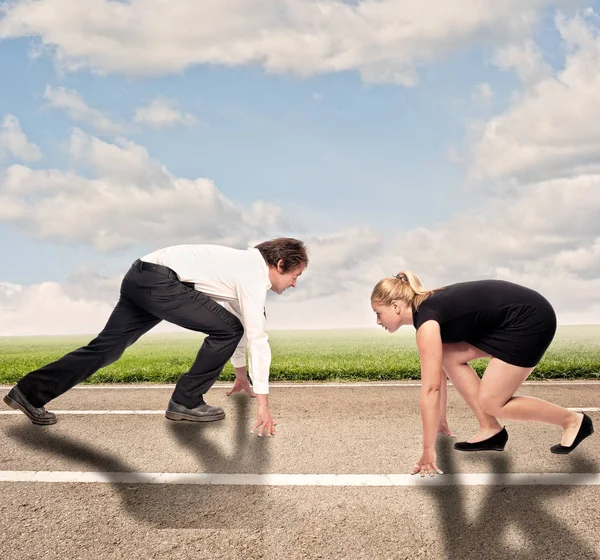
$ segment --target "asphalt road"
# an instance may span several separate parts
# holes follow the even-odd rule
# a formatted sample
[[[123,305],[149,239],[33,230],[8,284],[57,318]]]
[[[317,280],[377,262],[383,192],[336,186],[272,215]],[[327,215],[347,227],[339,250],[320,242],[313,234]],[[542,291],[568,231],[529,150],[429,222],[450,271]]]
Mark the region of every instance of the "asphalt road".
[[[0,559],[130,558],[269,559],[339,558],[398,559],[600,558],[600,486],[595,485],[359,487],[279,486],[218,486],[167,484],[0,482]],[[207,425],[167,421],[163,415],[61,415],[60,410],[165,410],[171,390],[167,388],[76,388],[46,407],[58,413],[58,424],[46,427],[34,426],[22,415],[0,415],[0,471],[53,471],[185,473],[406,474],[420,455],[421,437],[417,387],[382,384],[377,386],[311,387],[272,387],[270,400],[278,431],[274,438],[258,438],[249,433],[254,420],[254,402],[242,395],[227,398],[223,387],[214,387],[206,398],[209,403],[225,407],[227,418]],[[600,451],[596,433],[569,456],[552,456],[548,447],[560,441],[560,430],[553,426],[506,422],[510,438],[505,452],[464,454],[452,450],[453,438],[438,437],[438,463],[446,477],[454,473],[600,473]],[[600,383],[525,386],[519,391],[569,407],[600,407]],[[459,396],[450,388],[448,417],[458,439],[466,439],[476,430],[476,422]],[[600,432],[600,412],[588,412]]]

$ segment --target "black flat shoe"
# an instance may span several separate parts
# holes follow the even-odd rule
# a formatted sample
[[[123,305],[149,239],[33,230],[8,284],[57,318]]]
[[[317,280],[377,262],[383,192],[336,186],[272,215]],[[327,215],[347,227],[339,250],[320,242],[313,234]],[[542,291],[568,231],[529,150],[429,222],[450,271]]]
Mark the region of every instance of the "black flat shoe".
[[[583,414],[583,419],[581,425],[577,434],[574,441],[571,446],[564,446],[560,444],[552,446],[550,450],[555,454],[568,454],[576,448],[583,440],[589,436],[594,433],[593,424],[591,418],[584,413]]]
[[[465,441],[463,442],[458,442],[454,444],[454,449],[461,451],[503,451],[508,439],[508,434],[504,426],[502,430],[493,436],[485,440],[479,442],[471,443]]]

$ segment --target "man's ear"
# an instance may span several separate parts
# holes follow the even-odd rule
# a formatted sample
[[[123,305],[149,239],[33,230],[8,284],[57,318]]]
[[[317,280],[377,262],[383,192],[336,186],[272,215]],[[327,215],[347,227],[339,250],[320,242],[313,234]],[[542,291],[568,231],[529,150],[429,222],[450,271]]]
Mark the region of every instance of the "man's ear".
[[[277,269],[280,274],[283,274],[284,266],[285,263],[283,259],[279,259],[278,263],[277,264]]]

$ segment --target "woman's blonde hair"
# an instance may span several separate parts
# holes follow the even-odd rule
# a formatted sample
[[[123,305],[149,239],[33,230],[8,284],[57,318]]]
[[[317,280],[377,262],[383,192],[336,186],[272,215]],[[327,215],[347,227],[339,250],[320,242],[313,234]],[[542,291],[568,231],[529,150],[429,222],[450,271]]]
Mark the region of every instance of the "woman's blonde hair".
[[[385,278],[379,281],[372,291],[371,300],[383,305],[391,305],[392,301],[398,300],[410,305],[417,310],[422,302],[433,294],[433,290],[426,290],[417,276],[413,273],[409,271],[402,271],[392,278]]]

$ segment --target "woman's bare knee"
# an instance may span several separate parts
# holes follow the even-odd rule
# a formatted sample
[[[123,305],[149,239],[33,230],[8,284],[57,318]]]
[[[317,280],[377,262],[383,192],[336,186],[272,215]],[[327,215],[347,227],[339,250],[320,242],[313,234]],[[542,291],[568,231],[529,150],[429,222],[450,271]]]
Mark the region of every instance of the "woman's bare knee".
[[[482,411],[487,414],[493,416],[502,416],[501,412],[503,408],[506,403],[501,402],[495,397],[491,395],[481,394],[481,392],[478,396],[478,403]]]

